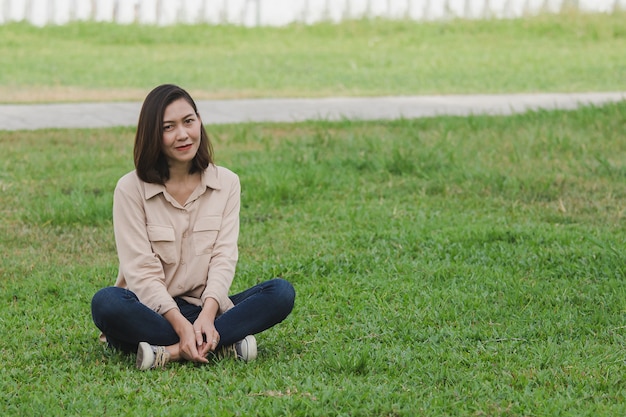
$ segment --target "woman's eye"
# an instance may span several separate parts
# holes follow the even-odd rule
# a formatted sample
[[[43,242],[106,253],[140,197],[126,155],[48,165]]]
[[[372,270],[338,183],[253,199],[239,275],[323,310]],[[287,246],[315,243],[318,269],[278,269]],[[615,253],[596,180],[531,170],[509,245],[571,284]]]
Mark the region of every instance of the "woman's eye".
[[[186,125],[187,124],[189,124],[193,123],[194,119],[192,118],[185,120]]]
[[[165,125],[163,128],[164,131],[167,131],[171,130],[173,126],[171,125]]]

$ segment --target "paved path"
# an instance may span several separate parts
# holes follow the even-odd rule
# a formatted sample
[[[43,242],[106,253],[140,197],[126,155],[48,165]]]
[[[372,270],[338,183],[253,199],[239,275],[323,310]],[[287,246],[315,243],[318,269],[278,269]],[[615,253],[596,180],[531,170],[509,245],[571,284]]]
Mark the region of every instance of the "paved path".
[[[478,114],[503,115],[539,109],[573,109],[583,105],[597,105],[626,100],[626,92],[607,92],[601,93],[486,95],[410,96],[400,97],[352,98],[216,100],[198,101],[199,111],[205,124],[217,124],[247,122],[292,122],[308,120],[371,119],[388,119],[429,117],[441,115],[465,115]],[[93,103],[30,105],[0,105],[0,130],[10,130],[56,128],[91,128],[136,125],[141,103],[135,102]]]

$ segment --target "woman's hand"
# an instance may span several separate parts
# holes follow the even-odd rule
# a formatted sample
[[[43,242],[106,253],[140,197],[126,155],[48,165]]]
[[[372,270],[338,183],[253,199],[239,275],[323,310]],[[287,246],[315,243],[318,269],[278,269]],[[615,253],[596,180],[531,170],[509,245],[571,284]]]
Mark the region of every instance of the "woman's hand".
[[[182,357],[186,360],[201,363],[209,363],[202,345],[197,343],[197,337],[200,333],[196,333],[195,329],[188,321],[183,334],[179,333],[180,343],[180,352]]]
[[[220,340],[220,336],[213,324],[213,320],[204,318],[201,316],[195,321],[193,326],[195,335],[195,339],[199,354],[205,356],[211,351],[215,350]]]
[[[206,356],[211,351],[215,350],[220,340],[220,336],[214,325],[215,318],[218,308],[217,302],[212,299],[207,299],[200,314],[193,325],[196,341],[199,352],[202,356]]]
[[[209,363],[205,353],[199,348],[194,327],[180,312],[178,309],[173,309],[167,312],[166,312],[164,316],[172,325],[179,337],[179,348],[181,357],[186,360],[199,363]]]

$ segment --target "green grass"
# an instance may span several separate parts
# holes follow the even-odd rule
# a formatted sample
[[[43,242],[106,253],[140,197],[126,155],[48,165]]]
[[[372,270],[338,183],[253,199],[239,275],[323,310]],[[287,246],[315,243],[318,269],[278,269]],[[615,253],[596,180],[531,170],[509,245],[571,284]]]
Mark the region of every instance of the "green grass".
[[[52,130],[33,132],[0,132],[0,252],[0,338],[0,407],[6,415],[210,415],[533,416],[613,416],[626,414],[624,359],[626,296],[624,281],[626,145],[626,103],[566,112],[537,112],[507,117],[453,117],[385,122],[324,122],[293,124],[248,124],[210,127],[219,163],[236,171],[242,180],[241,258],[233,291],[277,275],[292,281],[298,291],[296,309],[286,322],[259,336],[260,359],[249,364],[224,361],[201,367],[175,363],[163,371],[140,373],[133,368],[133,357],[126,357],[99,346],[88,306],[94,291],[113,282],[118,268],[110,221],[111,193],[118,178],[132,168],[132,129]]]
[[[308,26],[296,25],[283,28],[243,28],[228,26],[184,26],[162,27],[84,23],[38,28],[22,24],[0,25],[0,101],[5,102],[141,99],[156,85],[167,82],[177,83],[192,91],[197,98],[226,97],[365,95],[397,95],[471,93],[605,91],[626,90],[626,14],[564,14],[515,20],[461,21],[432,23],[363,21]]]

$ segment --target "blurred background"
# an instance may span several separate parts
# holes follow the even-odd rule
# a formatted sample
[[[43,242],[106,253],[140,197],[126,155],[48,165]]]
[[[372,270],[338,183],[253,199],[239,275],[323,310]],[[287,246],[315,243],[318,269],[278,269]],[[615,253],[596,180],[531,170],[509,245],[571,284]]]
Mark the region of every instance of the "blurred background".
[[[127,24],[132,23],[167,25],[179,23],[194,24],[200,23],[219,24],[231,24],[249,26],[278,26],[297,22],[310,24],[325,21],[338,22],[347,19],[358,19],[372,17],[391,19],[432,20],[459,18],[479,19],[486,18],[513,18],[545,13],[556,13],[568,10],[575,10],[583,12],[611,12],[626,9],[626,0],[0,0],[0,23],[16,21],[27,21],[35,25],[63,24],[76,20],[89,20]]]

